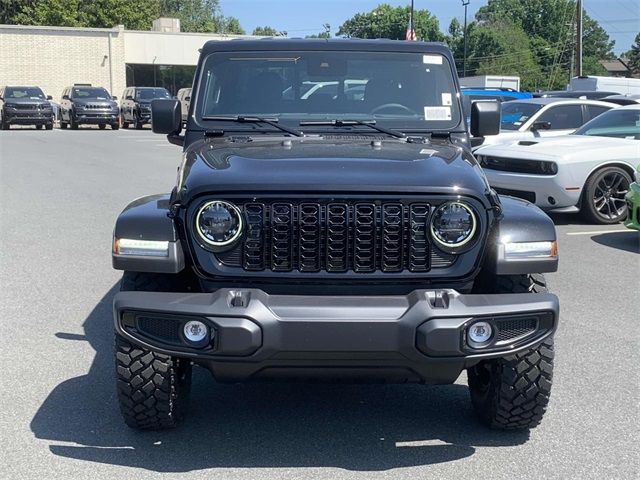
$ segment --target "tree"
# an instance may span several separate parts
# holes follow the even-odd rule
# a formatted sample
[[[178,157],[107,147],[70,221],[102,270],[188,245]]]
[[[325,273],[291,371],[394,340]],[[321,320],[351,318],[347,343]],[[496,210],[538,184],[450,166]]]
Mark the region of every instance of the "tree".
[[[219,0],[159,0],[160,4],[160,15],[164,17],[180,18],[181,30],[187,32],[216,32],[221,25],[221,15],[219,15]]]
[[[631,49],[626,55],[628,59],[628,66],[634,75],[640,74],[640,32],[635,36],[634,44]]]
[[[511,21],[505,19],[499,22],[495,22],[480,24],[475,23],[468,26],[467,75],[482,75],[486,74],[514,76],[521,76],[522,89],[533,90],[538,88],[542,80],[541,69],[536,60],[528,37],[522,28]],[[457,59],[457,64],[459,71],[461,69],[464,46],[459,41],[454,54]]]
[[[569,69],[574,51],[576,2],[572,0],[489,0],[487,5],[480,8],[475,17],[478,24],[508,20],[521,27],[529,39],[534,56],[547,77],[547,88],[563,88],[569,75]],[[613,50],[614,43],[603,28],[583,10],[583,73],[594,74],[605,72],[599,60],[613,57]]]
[[[344,23],[339,29],[337,35],[345,37],[366,38],[384,38],[400,40],[405,39],[410,13],[410,7],[392,7],[387,4],[381,4],[369,13],[359,13]],[[427,10],[415,10],[413,18],[413,24],[418,40],[431,41],[444,41],[444,35],[440,32],[438,20]]]
[[[215,27],[214,31],[218,33],[233,34],[242,35],[246,34],[245,30],[241,26],[239,20],[235,17],[221,17],[216,18]]]
[[[138,0],[134,3],[129,0],[94,0],[90,2],[82,2],[81,8],[84,19],[84,26],[100,28],[109,28],[118,25],[124,25],[126,29],[137,30],[150,30],[153,20],[159,17],[159,6],[157,0]]]
[[[257,27],[253,30],[252,34],[258,36],[264,36],[271,37],[275,36],[279,33],[278,32],[275,28],[268,26],[261,26]]]

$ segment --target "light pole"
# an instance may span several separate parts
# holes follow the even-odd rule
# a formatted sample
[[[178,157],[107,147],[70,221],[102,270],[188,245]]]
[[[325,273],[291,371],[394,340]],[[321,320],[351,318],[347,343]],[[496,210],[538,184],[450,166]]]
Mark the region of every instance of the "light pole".
[[[461,0],[464,7],[464,23],[463,40],[464,44],[463,59],[463,77],[467,76],[466,75],[466,71],[467,49],[467,8],[471,0]]]

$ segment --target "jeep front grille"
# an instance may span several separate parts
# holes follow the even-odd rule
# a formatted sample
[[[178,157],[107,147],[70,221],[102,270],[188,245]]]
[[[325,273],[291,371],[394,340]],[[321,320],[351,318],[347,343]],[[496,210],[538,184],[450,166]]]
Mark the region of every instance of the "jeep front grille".
[[[224,265],[241,267],[247,271],[270,270],[274,272],[325,272],[336,273],[352,271],[360,273],[383,272],[426,272],[433,268],[449,267],[456,258],[432,247],[429,240],[428,221],[431,208],[429,204],[424,202],[339,201],[323,202],[293,202],[275,201],[270,203],[247,202],[241,205],[247,225],[244,240],[240,246],[232,251],[216,255]]]

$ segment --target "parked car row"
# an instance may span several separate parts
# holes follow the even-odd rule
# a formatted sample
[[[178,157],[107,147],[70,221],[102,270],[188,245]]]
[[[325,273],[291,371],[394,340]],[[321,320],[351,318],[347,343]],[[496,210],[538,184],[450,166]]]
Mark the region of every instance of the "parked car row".
[[[54,103],[51,96],[46,96],[38,86],[6,86],[0,88],[0,129],[7,130],[12,125],[34,125],[40,130],[43,126],[48,130],[52,129],[55,122],[59,121],[60,129],[76,129],[82,125],[97,124],[101,130],[108,125],[116,131],[121,125],[126,129],[131,125],[138,129],[151,121],[151,100],[173,98],[167,89],[160,87],[128,87],[124,90],[120,105],[116,102],[118,97],[110,95],[104,87],[96,87],[89,84],[75,84],[64,89],[59,104]],[[186,120],[190,99],[190,88],[180,89],[177,98],[181,101],[183,109],[183,120]]]

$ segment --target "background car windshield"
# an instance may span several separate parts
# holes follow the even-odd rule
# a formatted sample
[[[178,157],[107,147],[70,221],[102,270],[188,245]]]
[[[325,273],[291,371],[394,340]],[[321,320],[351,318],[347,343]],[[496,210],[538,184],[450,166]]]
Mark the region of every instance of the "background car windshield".
[[[102,99],[110,99],[110,95],[104,88],[94,87],[74,87],[72,91],[72,97],[79,99],[85,98]]]
[[[162,88],[153,88],[151,89],[143,89],[137,90],[136,97],[138,99],[145,99],[166,98],[170,98],[170,94],[166,89]]]
[[[281,122],[296,124],[301,121],[332,119],[376,119],[378,123],[395,128],[413,130],[451,129],[460,123],[460,109],[450,64],[444,56],[436,54],[361,52],[298,52],[249,52],[212,54],[207,58],[203,71],[202,83],[205,87],[199,94],[197,113],[201,120],[211,116],[253,115],[279,118]]]
[[[599,136],[609,137],[626,138],[640,140],[640,109],[615,109],[604,113],[590,121],[574,132],[575,135]]]
[[[542,108],[543,105],[530,103],[516,102],[510,101],[502,103],[501,108],[501,124],[500,128],[506,130],[517,130],[538,111]]]
[[[36,87],[23,87],[19,88],[13,87],[8,87],[5,92],[5,98],[19,99],[23,98],[28,99],[44,99],[45,97],[41,89]]]

